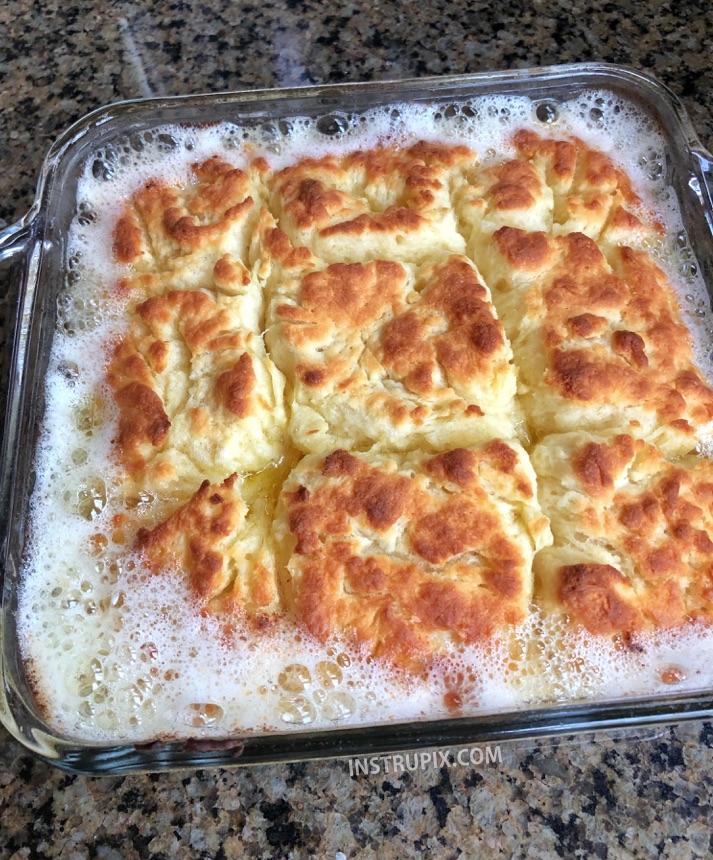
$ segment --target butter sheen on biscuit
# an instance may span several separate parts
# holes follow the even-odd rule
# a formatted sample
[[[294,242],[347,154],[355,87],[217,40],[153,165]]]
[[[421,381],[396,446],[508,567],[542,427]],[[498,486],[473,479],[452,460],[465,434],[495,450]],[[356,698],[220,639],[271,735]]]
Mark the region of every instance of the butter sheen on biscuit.
[[[434,450],[498,437],[513,438],[519,416],[514,399],[516,384],[511,350],[484,283],[474,265],[464,256],[447,256],[419,267],[385,260],[299,269],[274,284],[268,309],[266,339],[271,355],[289,382],[292,437],[296,445],[306,452],[325,452],[338,447],[374,448],[382,450],[399,450],[425,446]]]
[[[654,446],[625,434],[607,436],[573,433],[550,437],[535,448],[531,459],[539,477],[542,508],[551,521],[555,544],[539,553],[534,563],[540,601],[548,613],[565,613],[597,635],[625,635],[680,626],[691,620],[713,620],[713,580],[710,573],[713,556],[713,462],[692,455],[670,463]]]
[[[413,671],[422,671],[434,656],[460,644],[481,643],[500,629],[525,619],[532,591],[531,564],[534,551],[551,540],[549,527],[537,504],[535,476],[521,446],[496,440],[478,448],[448,450],[440,454],[355,455],[340,449],[324,457],[306,456],[291,474],[283,488],[276,521],[277,540],[285,553],[288,582],[285,589],[290,611],[305,623],[309,632],[323,642],[338,634],[365,648],[368,653]]]

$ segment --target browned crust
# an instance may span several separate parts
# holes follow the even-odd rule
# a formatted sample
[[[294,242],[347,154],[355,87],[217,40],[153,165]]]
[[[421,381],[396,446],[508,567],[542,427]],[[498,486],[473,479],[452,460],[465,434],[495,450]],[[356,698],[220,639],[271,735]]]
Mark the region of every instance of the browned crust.
[[[571,179],[574,175],[577,162],[577,146],[573,140],[557,140],[544,138],[526,129],[521,129],[516,132],[513,139],[516,147],[520,153],[529,158],[540,154],[545,156],[550,164],[553,174],[560,179]]]
[[[117,262],[125,264],[134,262],[143,252],[143,238],[139,223],[134,213],[129,212],[122,216],[118,221],[114,230],[113,243],[113,254]]]
[[[174,290],[148,299],[137,307],[136,311],[139,317],[153,329],[158,330],[175,325],[183,339],[193,354],[240,348],[243,344],[243,338],[227,310],[216,303],[214,299],[205,292],[194,290]]]
[[[412,477],[371,467],[347,451],[336,451],[322,461],[322,483],[310,490],[303,485],[283,496],[302,571],[296,610],[312,633],[322,638],[354,629],[356,639],[403,666],[419,668],[442,634],[471,643],[522,617],[523,559],[489,506],[479,478],[483,467],[511,477],[524,500],[534,496],[513,449],[498,439],[478,452],[458,448],[424,460],[421,473],[446,494],[435,502]],[[492,239],[503,261],[518,275],[535,276],[546,318],[542,331],[547,363],[544,380],[570,402],[645,404],[667,425],[689,436],[713,417],[713,393],[693,365],[690,344],[669,285],[649,256],[625,247],[611,252],[609,263],[593,241],[579,233],[557,238],[503,226]],[[637,567],[636,583],[610,564],[580,564],[561,567],[558,599],[571,615],[595,633],[631,632],[650,625],[668,626],[707,612],[713,589],[713,546],[707,526],[713,481],[698,483],[685,470],[663,467],[660,480],[640,495],[615,494],[616,478],[644,445],[622,434],[606,445],[591,443],[575,453],[573,471],[592,501],[606,500],[627,555]],[[398,263],[336,264],[303,277],[297,305],[277,305],[286,341],[298,349],[323,337],[329,328],[358,330],[387,316],[375,348],[379,361],[411,394],[432,395],[439,369],[453,384],[485,376],[507,343],[476,271],[462,258],[452,257],[436,266],[433,279],[407,307],[403,303],[404,270]],[[424,229],[449,172],[474,158],[467,148],[421,142],[407,149],[385,148],[302,162],[270,178],[285,212],[300,229],[316,228],[323,238],[381,233],[406,234]],[[169,347],[156,333],[174,325],[192,353],[244,349],[245,340],[228,313],[203,291],[175,290],[150,298],[136,307],[137,319],[152,332],[153,342],[140,342],[134,334],[117,345],[108,374],[120,413],[117,444],[130,468],[139,469],[147,447],[161,448],[171,426],[152,379],[167,369]],[[125,265],[153,252],[152,239],[165,240],[176,254],[208,247],[256,208],[248,174],[215,157],[192,166],[195,183],[191,193],[152,181],[134,195],[113,232],[113,254]],[[626,233],[642,226],[628,207],[640,204],[627,177],[609,158],[576,139],[553,141],[522,130],[513,137],[518,157],[492,168],[486,203],[503,213],[537,206],[545,174],[557,194]],[[186,571],[196,594],[208,602],[229,587],[228,556],[221,547],[238,526],[244,508],[229,479],[219,486],[204,482],[193,498],[154,530],[140,532],[139,545],[156,570],[174,564]],[[215,396],[223,409],[242,419],[251,413],[256,382],[252,360],[245,351],[215,381]],[[379,212],[329,183],[352,171],[375,183],[397,176],[403,186],[397,203]],[[355,525],[376,538],[401,523],[409,541],[410,560],[357,552],[351,543]],[[295,247],[286,233],[277,227],[262,233],[264,251],[287,268],[306,268],[314,262],[308,249]],[[337,367],[297,361],[295,379],[312,389],[350,388]],[[223,253],[212,267],[216,288],[248,285],[251,274],[241,260]],[[477,592],[462,588],[472,571],[457,559],[474,553],[487,557]],[[390,404],[392,422],[427,422],[429,408]],[[264,606],[275,598],[274,583],[267,572],[252,583],[254,604]],[[480,406],[463,404],[467,415],[483,416]],[[698,573],[694,583],[684,579],[692,564]],[[436,574],[450,565],[457,573],[450,578]],[[264,162],[253,169],[268,175]]]
[[[240,418],[246,418],[252,411],[252,393],[256,384],[256,377],[251,358],[247,353],[243,353],[231,369],[222,373],[216,381],[216,390],[218,399],[228,411]]]
[[[119,431],[116,441],[118,453],[131,476],[143,483],[150,478],[172,476],[174,471],[170,464],[158,465],[155,473],[149,465],[154,453],[166,444],[171,423],[176,416],[167,412],[168,406],[161,399],[167,377],[172,373],[178,378],[190,372],[190,359],[183,355],[181,366],[170,366],[171,350],[184,349],[193,357],[214,353],[214,395],[191,410],[192,429],[199,434],[218,418],[221,409],[242,420],[256,413],[261,406],[256,395],[257,379],[252,358],[244,350],[245,338],[233,314],[206,292],[195,290],[170,290],[138,303],[132,316],[130,330],[115,347],[107,372],[107,377],[119,409]]]
[[[277,597],[277,586],[274,574],[257,558],[239,583],[235,578],[233,546],[244,526],[247,510],[236,485],[237,477],[234,473],[218,485],[205,480],[190,500],[176,510],[165,520],[150,530],[139,529],[136,545],[154,574],[186,575],[190,590],[200,606],[214,610],[222,608],[243,613],[247,620],[263,625],[265,615],[273,612]]]
[[[609,440],[583,443],[571,454],[571,467],[582,495],[580,502],[571,502],[576,513],[572,527],[589,534],[594,558],[602,546],[622,563],[616,566],[591,562],[564,566],[558,569],[558,600],[571,617],[593,633],[607,635],[683,625],[692,619],[713,620],[713,462],[694,458],[680,466],[666,461],[654,447],[624,434]],[[552,513],[555,536],[562,534],[557,513]]]
[[[247,268],[240,261],[236,260],[229,254],[225,254],[216,261],[213,269],[213,273],[216,286],[219,288],[238,286],[247,286],[250,282],[250,274]]]
[[[630,583],[622,573],[612,566],[600,564],[583,564],[562,567],[560,571],[562,584],[559,591],[559,598],[564,608],[587,627],[592,633],[605,635],[625,631],[634,631],[640,629],[642,625],[641,613],[628,602],[620,597],[618,589],[630,592]]]
[[[360,457],[339,449],[316,463],[303,480],[309,480],[309,489],[302,484],[283,493],[288,526],[296,542],[292,562],[295,613],[313,635],[324,640],[339,634],[351,636],[376,656],[383,656],[402,668],[419,671],[437,651],[442,637],[456,644],[483,641],[504,625],[522,620],[527,600],[529,565],[490,504],[479,473],[483,465],[510,475],[517,473],[516,453],[501,441],[477,450],[458,449],[424,459],[414,475],[370,464]],[[404,529],[404,549],[391,556],[375,547],[380,537]],[[360,535],[366,535],[368,544],[359,551]],[[429,476],[430,490],[419,476]]]
[[[191,500],[176,511],[167,519],[151,530],[140,529],[137,539],[137,547],[142,551],[152,568],[157,571],[174,565],[188,575],[191,587],[200,599],[206,601],[224,590],[229,581],[226,560],[219,548],[220,544],[233,533],[242,520],[245,510],[244,505],[233,489],[237,476],[233,475],[219,486],[211,485],[209,481],[204,481]]]
[[[271,183],[282,213],[299,232],[315,233],[324,239],[373,234],[407,235],[417,233],[429,227],[431,217],[440,217],[443,197],[450,173],[473,158],[473,153],[465,147],[419,142],[409,148],[383,147],[350,153],[343,156],[330,155],[319,159],[305,159],[277,173]],[[390,188],[389,204],[373,209],[364,188]]]
[[[502,256],[514,269],[525,272],[539,270],[551,259],[551,250],[547,235],[542,232],[529,233],[519,229],[505,226],[496,231],[493,237]]]
[[[118,443],[123,451],[130,451],[137,448],[144,442],[156,447],[160,447],[167,438],[170,422],[164,410],[160,397],[150,387],[138,382],[131,382],[116,393],[115,397],[121,412],[119,427]]]
[[[300,246],[295,247],[285,232],[279,228],[275,227],[265,230],[262,239],[265,251],[274,259],[284,264],[286,268],[298,269],[308,265],[312,259],[312,255],[308,248]]]
[[[588,443],[576,451],[572,459],[573,472],[579,480],[589,496],[595,497],[606,491],[610,491],[614,486],[615,479],[620,475],[624,467],[630,463],[636,451],[641,449],[644,443],[636,441],[629,436],[623,434],[618,436],[611,444]]]
[[[365,264],[333,264],[323,271],[312,272],[305,276],[300,286],[299,307],[282,305],[277,308],[278,315],[295,322],[295,326],[285,326],[285,338],[298,346],[306,336],[313,338],[321,332],[325,326],[347,327],[357,329],[380,318],[387,310],[399,303],[406,273],[399,264],[386,261],[376,261]],[[314,329],[303,329],[305,323],[311,323]]]
[[[523,306],[538,314],[542,303],[546,312],[541,324],[542,344],[546,357],[546,370],[541,385],[550,386],[571,404],[612,404],[655,412],[660,425],[670,425],[682,433],[691,433],[713,419],[713,390],[705,383],[694,366],[689,332],[680,319],[675,293],[665,276],[647,254],[624,247],[612,253],[614,271],[594,242],[580,233],[550,239],[545,233],[530,233],[506,226],[493,234],[496,248],[514,273],[538,272],[537,280],[523,296]],[[597,340],[581,346],[573,342],[573,338],[593,338]],[[586,411],[582,419],[586,427]]]
[[[321,271],[308,272],[294,288],[292,302],[277,303],[274,310],[279,327],[281,343],[289,345],[295,358],[294,370],[285,364],[282,368],[307,387],[354,399],[373,397],[373,389],[359,377],[359,361],[369,362],[374,373],[399,382],[407,390],[403,396],[391,388],[380,400],[394,424],[424,425],[439,402],[451,403],[453,408],[475,418],[484,414],[478,405],[463,400],[471,389],[477,394],[479,382],[490,390],[498,373],[511,374],[509,347],[486,290],[474,266],[463,257],[453,254],[418,270],[415,290],[409,287],[405,269],[399,264],[381,260],[364,264],[333,264]],[[412,394],[424,399],[414,408]],[[344,349],[335,349],[334,344],[343,344]]]
[[[171,425],[162,401],[154,388],[153,377],[148,363],[138,350],[133,338],[125,338],[116,345],[108,374],[108,380],[114,391],[114,395],[119,411],[118,434],[114,441],[124,462],[131,471],[138,473],[143,469],[147,447],[160,448],[166,440]]]
[[[139,264],[158,270],[165,268],[167,259],[182,256],[215,243],[235,224],[245,219],[255,207],[255,201],[250,193],[251,185],[248,173],[234,167],[215,155],[203,162],[192,164],[193,182],[183,189],[158,180],[150,180],[130,198],[124,212],[117,222],[113,237],[114,258],[121,263]]]
[[[498,179],[488,191],[488,201],[493,208],[499,211],[507,211],[517,209],[525,209],[534,205],[541,188],[541,180],[535,169],[527,162],[512,160],[492,168],[492,172]]]
[[[319,180],[307,178],[295,183],[287,183],[283,188],[283,193],[289,200],[284,210],[293,218],[298,228],[303,228],[321,224],[328,220],[334,214],[340,212],[349,205],[349,197],[344,193],[329,187]]]
[[[584,195],[585,202],[597,206],[597,197],[586,197],[587,193],[594,195],[598,192],[618,192],[627,204],[634,205],[640,202],[626,173],[615,164],[611,158],[602,152],[592,148],[576,137],[564,140],[556,140],[542,137],[531,131],[522,129],[514,133],[513,142],[520,155],[545,166],[549,179],[555,188]],[[619,214],[619,218],[634,217],[631,213]]]
[[[319,234],[325,238],[342,235],[363,236],[369,233],[405,234],[419,231],[428,224],[419,213],[409,209],[389,208],[383,212],[374,214],[363,214],[354,219],[348,220],[323,228]]]

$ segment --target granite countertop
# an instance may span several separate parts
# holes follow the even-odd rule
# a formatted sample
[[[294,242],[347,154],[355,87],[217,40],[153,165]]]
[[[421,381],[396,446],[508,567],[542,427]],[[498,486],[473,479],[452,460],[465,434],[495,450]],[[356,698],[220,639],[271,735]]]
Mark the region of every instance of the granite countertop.
[[[0,728],[0,855],[8,860],[52,858],[119,858],[348,857],[515,857],[683,858],[708,856],[713,849],[713,725],[695,720],[678,726],[503,744],[495,762],[466,754],[465,763],[392,772],[353,774],[344,760],[233,769],[92,778],[65,774],[29,756]],[[713,62],[710,55],[713,9],[709,3],[538,0],[526,7],[515,0],[437,3],[432,0],[325,4],[303,0],[263,3],[171,0],[161,3],[11,0],[0,8],[0,127],[4,168],[0,177],[0,218],[12,223],[28,209],[44,152],[59,132],[90,109],[112,101],[141,96],[470,72],[589,60],[615,62],[650,71],[681,97],[704,145],[713,147]],[[9,284],[3,304],[13,301]]]

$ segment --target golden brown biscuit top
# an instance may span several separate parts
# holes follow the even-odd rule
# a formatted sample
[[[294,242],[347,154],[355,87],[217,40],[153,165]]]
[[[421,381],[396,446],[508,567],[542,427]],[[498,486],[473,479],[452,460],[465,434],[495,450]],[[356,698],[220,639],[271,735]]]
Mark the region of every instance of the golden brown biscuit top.
[[[407,278],[403,266],[387,261],[377,261],[365,264],[335,264],[322,271],[310,272],[300,281],[294,303],[283,302],[276,305],[275,314],[280,326],[279,338],[292,349],[295,379],[311,389],[327,388],[332,389],[349,384],[351,374],[358,369],[358,358],[338,348],[325,353],[324,346],[330,342],[350,346],[360,354],[364,351],[364,337],[386,314],[390,316],[402,305]],[[289,374],[289,368],[283,361],[280,366]]]
[[[571,403],[619,403],[656,412],[661,422],[675,425],[680,432],[691,433],[713,419],[713,392],[694,366],[690,334],[680,318],[676,296],[665,275],[646,253],[625,247],[610,252],[611,264],[592,240],[579,233],[553,238],[504,226],[492,236],[502,274],[516,289],[525,288],[520,304],[522,318],[514,323],[520,329],[510,335],[523,336],[534,326],[540,326],[548,366],[543,380]]]
[[[632,188],[630,179],[609,157],[600,151],[591,148],[578,138],[560,139],[545,138],[530,130],[522,129],[515,133],[513,140],[518,153],[533,162],[545,166],[548,181],[560,194],[575,189],[579,191],[592,190],[612,191],[620,189],[625,199],[632,202],[638,199]]]
[[[140,482],[161,484],[168,472],[191,474],[174,498],[191,499],[156,528],[141,533],[140,545],[152,567],[184,570],[201,600],[246,606],[288,606],[316,637],[353,636],[372,654],[417,671],[445,647],[483,641],[529,612],[532,555],[547,533],[526,454],[512,439],[519,416],[509,334],[520,366],[522,402],[536,420],[539,394],[555,391],[558,403],[586,428],[588,409],[619,407],[633,436],[645,413],[690,439],[713,418],[713,392],[693,364],[691,342],[670,283],[648,254],[626,246],[659,229],[641,222],[642,205],[628,177],[611,159],[575,138],[557,141],[522,130],[514,135],[508,159],[481,161],[466,147],[423,142],[306,159],[274,174],[259,160],[241,171],[217,157],[194,165],[189,183],[174,186],[155,180],[133,195],[114,231],[114,257],[135,269],[118,290],[133,316],[129,333],[115,347],[108,374],[119,407],[118,446],[129,472]],[[558,544],[549,552],[557,571],[554,601],[596,633],[627,632],[709,616],[713,543],[709,539],[708,466],[669,463],[649,445],[622,435],[580,445],[562,465],[579,501],[570,510],[553,508]],[[270,410],[282,409],[283,388],[266,369],[272,358],[286,376],[292,444],[323,454],[303,458],[285,484],[278,530],[291,551],[283,595],[278,595],[274,571],[241,535],[258,531],[269,541],[271,511],[258,525],[227,474],[239,467],[242,449],[261,442],[270,420],[274,438],[257,455],[258,470],[288,449]],[[599,549],[588,557],[579,544],[590,533]],[[247,427],[254,418],[251,441],[225,428]],[[332,449],[351,443],[368,454]]]
[[[596,635],[606,635],[624,633],[628,636],[642,627],[643,618],[640,610],[634,605],[636,597],[629,581],[618,569],[610,565],[591,563],[579,563],[560,567],[561,585],[559,591],[559,598],[564,609],[579,623]],[[654,594],[654,608],[660,599],[669,595]]]
[[[264,562],[268,560],[260,553],[261,541],[253,538],[246,505],[239,492],[236,475],[231,475],[218,486],[205,480],[190,500],[153,528],[139,530],[136,545],[154,573],[166,572],[186,576],[192,593],[200,605],[226,609],[237,609],[253,620],[259,620],[262,615],[274,610],[277,599],[277,589],[274,572]],[[252,563],[245,565],[245,556],[252,558]],[[253,551],[255,542],[259,552]]]
[[[247,293],[251,285],[251,275],[247,268],[230,254],[226,253],[219,257],[207,277],[191,277],[195,272],[182,270],[174,275],[170,274],[165,276],[155,273],[143,273],[121,278],[116,286],[116,295],[120,300],[141,301],[153,295],[158,295],[170,289],[194,289],[201,288],[210,291],[216,295],[236,296]]]
[[[515,133],[513,141],[519,156],[543,173],[547,184],[553,190],[553,233],[580,231],[591,237],[608,241],[623,236],[635,236],[661,228],[653,222],[646,228],[632,210],[641,208],[641,200],[634,191],[630,178],[604,153],[590,147],[578,138],[556,140],[542,137],[531,131],[523,129]]]
[[[198,291],[174,291],[150,298],[137,307],[138,315],[161,341],[168,341],[180,337],[193,354],[239,348],[243,341],[237,322],[226,308],[220,305],[208,294]]]
[[[261,162],[248,171],[240,170],[215,156],[205,161],[192,165],[192,183],[180,186],[154,179],[133,195],[114,230],[113,251],[117,262],[131,264],[139,270],[163,271],[174,266],[182,259],[203,250],[220,247],[221,240],[228,238],[246,221],[259,203],[256,193],[258,176],[265,167]],[[228,248],[243,263],[247,258],[246,240],[241,237]]]
[[[488,241],[489,234],[499,227],[507,225],[528,230],[550,230],[552,223],[552,193],[541,170],[526,161],[518,159],[510,159],[486,167],[478,166],[465,174],[455,198],[462,225],[467,229],[469,225],[473,228],[476,248]]]
[[[380,147],[339,156],[329,155],[319,159],[306,159],[277,173],[271,181],[271,208],[282,230],[288,233],[294,245],[305,245],[317,256],[329,262],[355,262],[378,258],[401,259],[420,262],[440,246],[441,252],[462,250],[465,242],[457,232],[450,202],[450,182],[456,170],[474,156],[467,147],[421,142],[409,147]]]
[[[506,343],[502,327],[495,317],[487,292],[474,268],[463,258],[453,257],[432,269],[435,276],[427,288],[421,291],[421,302],[395,317],[384,327],[381,338],[383,360],[386,366],[393,369],[411,390],[425,392],[433,391],[436,372],[440,364],[445,377],[465,383],[492,372],[491,361],[495,353],[502,353]]]
[[[144,466],[147,446],[158,448],[165,442],[170,426],[170,420],[166,413],[162,399],[155,389],[151,367],[151,345],[145,358],[132,340],[124,338],[120,341],[115,350],[108,374],[108,379],[113,391],[119,411],[118,434],[115,440],[119,454],[130,471],[138,471]],[[165,351],[161,348],[153,350],[159,361],[164,364]]]
[[[493,209],[501,211],[532,208],[543,195],[543,183],[540,175],[534,167],[527,162],[512,160],[496,165],[488,170],[488,177],[492,183],[486,193],[488,201]]]
[[[129,332],[116,344],[108,371],[108,381],[114,392],[119,411],[117,450],[130,475],[141,484],[179,480],[178,471],[192,461],[191,448],[210,438],[227,445],[230,441],[231,425],[246,419],[260,419],[272,410],[264,384],[256,374],[258,364],[266,359],[252,347],[259,346],[250,332],[244,334],[233,310],[202,291],[176,290],[153,296],[135,307]],[[186,459],[182,467],[171,452]],[[276,414],[276,422],[283,420]]]
[[[252,396],[257,380],[252,359],[248,353],[242,353],[234,365],[220,374],[217,378],[215,388],[218,402],[229,412],[243,419],[249,415],[253,407],[253,400]]]
[[[497,440],[477,450],[456,449],[434,456],[417,455],[400,462],[337,450],[325,458],[307,457],[292,474],[283,491],[284,516],[294,548],[288,567],[292,577],[291,589],[294,610],[314,635],[323,640],[338,635],[354,636],[373,655],[386,657],[398,665],[415,670],[446,644],[479,642],[497,630],[524,617],[530,593],[530,560],[534,545],[547,529],[545,520],[510,519],[518,505],[535,505],[532,476],[523,462],[522,450]]]
[[[713,462],[692,456],[675,463],[667,462],[655,447],[627,435],[583,441],[572,434],[544,443],[552,458],[543,477],[544,510],[551,518],[556,547],[576,547],[581,560],[558,567],[558,595],[562,608],[596,634],[610,634],[681,625],[691,618],[713,619]],[[535,466],[543,473],[542,453],[535,453]]]
[[[389,416],[388,436],[407,434],[426,423],[464,418],[476,433],[475,422],[486,413],[501,421],[504,434],[510,436],[511,411],[514,388],[510,349],[483,282],[474,266],[463,256],[447,256],[435,263],[415,268],[384,260],[360,264],[334,264],[280,285],[281,292],[273,299],[269,316],[268,342],[279,366],[295,384],[294,396],[301,401],[308,396],[323,415],[347,400],[349,409],[363,411],[363,417],[329,413],[329,421],[359,421],[359,428],[376,441],[387,431],[377,429],[375,422]],[[401,441],[392,439],[386,446],[411,447],[405,435]],[[316,403],[329,397],[327,407]]]
[[[220,550],[221,543],[231,536],[246,514],[246,506],[235,489],[236,475],[228,477],[220,487],[204,482],[189,502],[181,507],[163,522],[150,530],[141,529],[138,534],[137,545],[145,554],[153,568],[160,569],[172,565],[189,575],[191,586],[199,597],[208,599],[222,592],[228,583],[230,574],[224,555]]]
[[[138,404],[131,403],[131,398],[120,393],[130,385],[155,390],[158,377],[167,372],[180,376],[190,367],[190,356],[236,350],[244,346],[245,341],[229,311],[204,292],[184,290],[166,293],[150,298],[137,306],[133,329],[116,345],[112,362],[108,370],[109,383],[116,392],[122,412],[120,424],[132,436],[130,416],[142,408],[141,400]],[[143,395],[150,413],[155,398]],[[120,438],[124,441],[124,434],[120,432]]]
[[[544,231],[553,237],[579,231],[605,245],[639,243],[658,234],[662,228],[648,216],[645,224],[640,218],[643,207],[625,173],[606,155],[590,148],[576,138],[555,141],[522,129],[513,136],[514,157],[483,165],[477,161],[457,177],[455,201],[462,227],[468,235],[470,250],[477,262],[493,231],[504,226],[533,231]]]
[[[381,332],[375,349],[377,359],[412,391],[426,393],[435,390],[439,364],[446,378],[453,377],[465,384],[492,371],[491,363],[495,354],[504,352],[506,344],[502,328],[496,318],[486,290],[473,266],[465,258],[451,257],[437,265],[427,267],[421,275],[427,285],[407,298],[408,272],[399,264],[383,261],[365,264],[335,264],[324,270],[307,274],[300,286],[297,305],[281,304],[276,307],[277,316],[285,321],[282,331],[286,340],[299,350],[311,343],[345,335],[347,329],[361,337],[364,330],[376,322],[381,323]],[[331,376],[329,367],[298,368],[298,373],[308,385],[320,385]],[[311,382],[303,377],[310,373]]]
[[[421,210],[428,210],[443,200],[442,192],[447,190],[449,172],[473,157],[471,150],[462,146],[452,146],[422,141],[407,148],[385,147],[357,151],[340,157],[331,155],[318,159],[305,159],[279,172],[273,182],[285,209],[299,228],[315,226],[320,229],[329,228],[333,232],[354,230],[349,221],[361,214],[376,215],[374,222],[386,228],[390,222],[403,218],[404,222]]]
[[[290,322],[285,326],[285,337],[297,346],[304,340],[320,339],[346,327],[360,331],[362,327],[379,319],[386,313],[401,305],[407,277],[406,272],[401,265],[387,261],[377,261],[364,264],[333,264],[324,270],[308,273],[301,282],[299,289],[299,306],[282,304],[277,307],[277,315]]]

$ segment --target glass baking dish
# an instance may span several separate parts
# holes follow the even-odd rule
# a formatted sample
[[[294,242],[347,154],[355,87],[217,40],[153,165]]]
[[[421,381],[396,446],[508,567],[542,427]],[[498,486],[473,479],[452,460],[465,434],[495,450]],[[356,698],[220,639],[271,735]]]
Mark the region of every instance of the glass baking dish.
[[[677,195],[685,231],[710,295],[713,289],[713,159],[701,145],[680,103],[669,91],[644,73],[605,64],[585,64],[441,78],[181,97],[124,102],[95,111],[71,127],[50,149],[42,169],[35,201],[28,215],[0,234],[0,260],[20,263],[21,280],[14,318],[14,335],[4,348],[11,350],[6,415],[0,462],[0,511],[2,534],[2,577],[0,721],[27,749],[62,768],[77,772],[102,773],[213,765],[252,764],[354,755],[375,755],[403,749],[484,742],[713,716],[713,690],[604,701],[574,701],[507,710],[481,711],[471,716],[420,720],[386,724],[260,734],[216,740],[194,739],[171,742],[101,744],[58,735],[43,718],[26,679],[17,644],[15,613],[32,490],[35,446],[43,414],[43,391],[59,298],[67,273],[66,244],[70,222],[77,216],[76,186],[83,166],[100,151],[106,153],[116,141],[166,125],[204,126],[225,121],[267,129],[283,119],[297,116],[319,118],[328,134],[339,128],[340,117],[395,103],[453,103],[488,94],[526,96],[539,116],[547,118],[551,109],[588,91],[608,91],[637,106],[651,118],[665,140],[667,183]]]

